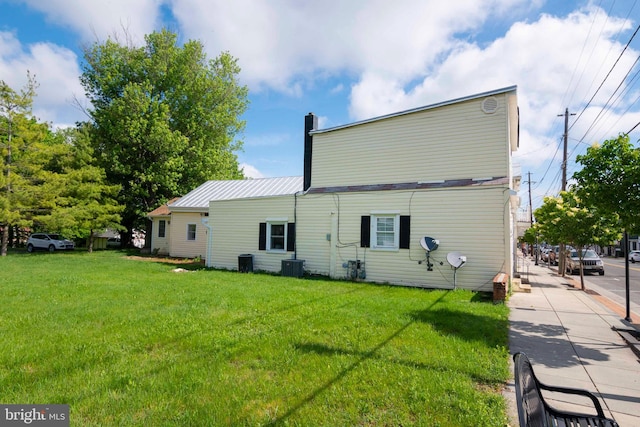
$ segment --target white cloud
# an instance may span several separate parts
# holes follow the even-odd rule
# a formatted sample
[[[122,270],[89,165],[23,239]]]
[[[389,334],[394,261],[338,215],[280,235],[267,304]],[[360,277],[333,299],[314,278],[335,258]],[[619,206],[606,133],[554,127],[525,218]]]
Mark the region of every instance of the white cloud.
[[[295,0],[274,0],[269,2],[246,0],[173,0],[170,5],[187,38],[204,39],[209,53],[215,56],[222,50],[227,50],[240,60],[245,81],[254,89],[265,86],[287,91],[296,79],[309,79],[315,73],[326,71],[333,73],[347,72],[359,74],[369,70],[386,77],[390,76],[406,81],[424,74],[432,61],[452,47],[455,34],[477,28],[491,13],[529,4],[527,0],[494,0],[483,2],[472,0],[445,2],[438,0],[406,0],[400,3],[383,0],[328,0],[320,2],[302,2]]]
[[[27,71],[34,77],[38,85],[34,102],[34,115],[41,120],[52,123],[57,126],[66,126],[74,123],[80,115],[73,103],[74,95],[81,103],[85,99],[83,90],[78,79],[80,72],[77,57],[72,51],[50,43],[38,43],[27,46],[22,46],[13,33],[0,33],[0,77],[13,89],[17,91],[21,90],[27,82]]]
[[[111,36],[118,34],[122,37],[125,33],[131,36],[132,42],[137,45],[143,43],[144,35],[153,31],[160,22],[160,7],[165,0],[94,0],[90,1],[82,0],[21,0],[28,6],[45,14],[48,21],[59,26],[69,28],[80,35],[85,42],[93,43],[98,40],[102,41]]]
[[[256,179],[265,177],[258,169],[251,165],[246,163],[243,163],[239,165],[240,169],[243,170],[244,174],[247,178],[252,178]]]

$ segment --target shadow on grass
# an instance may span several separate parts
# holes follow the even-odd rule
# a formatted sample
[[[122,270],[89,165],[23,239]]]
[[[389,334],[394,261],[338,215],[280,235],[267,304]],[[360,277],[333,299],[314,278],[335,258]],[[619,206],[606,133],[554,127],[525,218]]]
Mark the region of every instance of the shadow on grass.
[[[411,312],[410,315],[415,321],[430,324],[436,330],[445,335],[452,335],[467,341],[476,341],[483,342],[487,347],[506,346],[506,337],[505,333],[508,329],[508,319],[499,319],[467,312],[443,308],[433,310],[429,309]]]
[[[298,404],[294,406],[281,416],[267,424],[272,426],[279,425],[284,422],[306,404],[313,401],[319,395],[345,377],[359,366],[366,361],[375,357],[377,352],[402,333],[410,326],[416,322],[413,318],[370,350],[365,352],[357,352],[358,359],[331,379],[318,387],[312,392],[301,400]],[[341,349],[333,349],[315,344],[311,344],[309,349],[321,351],[328,355],[339,354],[355,354]],[[428,310],[436,305],[449,294],[444,292],[437,300],[433,301]]]

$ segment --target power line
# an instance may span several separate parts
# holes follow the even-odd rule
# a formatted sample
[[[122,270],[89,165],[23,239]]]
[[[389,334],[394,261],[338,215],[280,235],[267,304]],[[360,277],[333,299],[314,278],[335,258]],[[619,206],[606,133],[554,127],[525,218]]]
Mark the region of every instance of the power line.
[[[573,127],[580,119],[589,106],[603,86],[615,68],[632,41],[640,30],[640,24],[639,24],[631,37],[612,66],[603,80],[599,86],[585,106],[580,113],[569,129]],[[585,134],[582,139],[587,136]]]

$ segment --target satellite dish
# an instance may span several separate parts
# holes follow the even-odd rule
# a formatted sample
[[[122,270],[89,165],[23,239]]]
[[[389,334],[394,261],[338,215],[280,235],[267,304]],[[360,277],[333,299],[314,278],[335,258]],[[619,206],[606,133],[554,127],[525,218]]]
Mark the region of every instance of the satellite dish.
[[[451,252],[447,254],[447,260],[450,265],[454,268],[459,268],[466,263],[466,256],[463,255],[459,252]]]
[[[422,237],[420,240],[420,244],[426,252],[429,252],[437,249],[439,244],[439,241],[430,237]]]
[[[456,276],[457,269],[461,268],[465,264],[467,260],[466,256],[463,255],[459,252],[451,252],[447,254],[447,260],[449,264],[453,267],[454,271],[454,291],[457,287]]]

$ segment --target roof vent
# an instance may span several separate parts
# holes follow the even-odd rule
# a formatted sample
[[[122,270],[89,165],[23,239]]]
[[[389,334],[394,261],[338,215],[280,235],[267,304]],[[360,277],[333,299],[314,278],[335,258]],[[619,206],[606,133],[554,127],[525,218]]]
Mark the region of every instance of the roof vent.
[[[482,103],[482,109],[484,113],[490,114],[495,113],[498,107],[498,102],[496,98],[494,97],[490,97],[485,99],[484,99]]]

